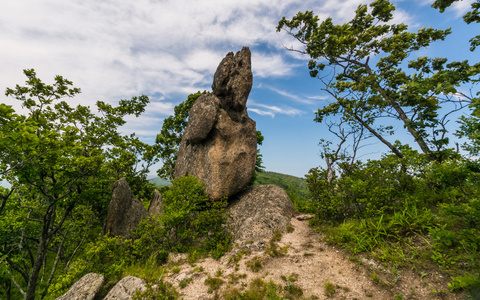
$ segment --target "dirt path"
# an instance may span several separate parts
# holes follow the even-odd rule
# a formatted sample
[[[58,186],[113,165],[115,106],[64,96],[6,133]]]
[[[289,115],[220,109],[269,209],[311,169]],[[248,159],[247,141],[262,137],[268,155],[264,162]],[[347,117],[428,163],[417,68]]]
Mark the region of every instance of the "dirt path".
[[[391,271],[385,270],[373,261],[365,260],[352,260],[339,249],[328,245],[323,241],[321,236],[312,230],[302,216],[298,216],[291,219],[292,231],[284,234],[277,244],[279,252],[286,249],[286,253],[280,256],[273,257],[263,251],[241,251],[237,248],[219,260],[208,258],[197,262],[192,266],[180,260],[166,278],[180,293],[180,298],[187,299],[215,299],[215,294],[222,295],[225,290],[235,288],[241,291],[245,290],[253,279],[260,278],[267,283],[271,280],[282,287],[292,284],[300,288],[303,294],[299,299],[464,299],[459,295],[454,295],[449,293],[431,294],[433,290],[446,289],[445,282],[437,277],[424,278],[410,270],[399,270],[397,276],[393,276]],[[224,282],[217,291],[211,292],[205,282],[208,276],[221,278]],[[261,266],[256,273],[247,265],[257,261],[261,261]],[[330,287],[330,295],[328,295],[326,285]],[[376,280],[374,273],[379,275],[380,280]]]

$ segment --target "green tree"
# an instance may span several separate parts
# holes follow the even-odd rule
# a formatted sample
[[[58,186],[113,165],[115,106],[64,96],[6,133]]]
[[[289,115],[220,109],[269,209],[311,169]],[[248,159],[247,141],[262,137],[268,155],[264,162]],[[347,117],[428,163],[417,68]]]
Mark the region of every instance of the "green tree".
[[[10,190],[1,189],[2,199],[0,210],[0,272],[8,299],[11,294],[11,282],[25,299],[34,299],[36,294],[43,298],[60,264],[66,268],[85,240],[92,235],[92,229],[95,225],[99,228],[99,222],[105,213],[110,193],[109,185],[118,177],[141,175],[146,170],[135,170],[135,166],[141,158],[155,157],[148,151],[155,151],[134,138],[121,136],[116,129],[125,123],[124,117],[132,114],[138,117],[144,110],[149,101],[147,96],[134,97],[130,100],[121,100],[116,108],[102,101],[97,102],[99,114],[95,114],[86,106],[71,107],[63,99],[72,97],[80,93],[80,89],[72,87],[72,82],[57,75],[52,85],[42,83],[33,69],[23,71],[27,77],[26,85],[6,89],[6,96],[11,96],[20,102],[26,114],[17,113],[11,105],[0,104],[0,180],[7,180],[11,185]],[[124,161],[119,149],[127,151],[133,149],[142,154],[138,158]],[[145,164],[153,163],[153,159]]]
[[[198,93],[188,95],[187,100],[181,103],[174,108],[174,115],[165,119],[160,132],[156,138],[156,144],[158,144],[160,148],[159,156],[163,163],[162,167],[157,172],[159,177],[173,180],[174,178],[175,163],[177,158],[177,153],[181,143],[183,133],[188,123],[188,118],[190,110],[198,97],[206,93],[206,91],[202,92],[196,92]]]
[[[479,99],[480,92],[478,92],[474,95],[464,95],[465,97],[469,97],[473,103],[470,106],[473,111],[471,116],[462,116],[459,121],[460,127],[456,134],[459,138],[466,138],[470,141],[463,144],[463,148],[468,151],[472,155],[477,156],[480,152],[480,97]],[[466,13],[463,17],[464,21],[468,24],[475,23],[480,23],[480,2],[476,1],[471,4],[471,10]],[[432,7],[437,8],[442,14],[455,0],[436,0],[432,5]],[[470,45],[471,43],[470,51],[474,51],[479,44],[480,46],[480,35],[477,35],[470,39]],[[476,65],[472,66],[472,70],[468,70],[471,71],[480,68],[480,64],[477,63]],[[478,84],[478,77],[474,82],[474,84]]]
[[[464,21],[468,24],[475,23],[480,23],[480,2],[476,1],[471,3],[471,10],[466,13],[463,17]],[[442,13],[451,5],[459,0],[436,0],[431,6],[437,9]],[[477,35],[470,39],[471,46],[469,50],[474,51],[480,44],[480,35]]]
[[[278,31],[284,29],[304,45],[304,49],[291,49],[309,55],[311,59],[308,65],[311,76],[320,79],[325,89],[336,101],[316,111],[315,121],[322,122],[328,116],[340,115],[344,121],[355,122],[363,127],[382,142],[398,157],[403,156],[395,145],[387,140],[386,135],[393,134],[392,127],[379,123],[386,117],[392,118],[402,123],[423,153],[427,154],[433,160],[442,160],[442,152],[448,146],[447,125],[451,114],[467,106],[473,100],[461,93],[459,87],[474,80],[479,71],[478,65],[472,66],[467,61],[447,63],[447,59],[419,57],[413,61],[405,62],[408,56],[438,40],[444,40],[450,33],[451,29],[441,30],[430,28],[422,28],[415,32],[409,32],[406,24],[392,24],[394,7],[388,0],[377,0],[368,5],[361,5],[357,8],[354,19],[344,24],[335,25],[330,17],[321,22],[311,11],[299,13],[290,20],[282,17],[277,28]],[[447,112],[441,116],[441,110]]]
[[[188,124],[188,117],[191,109],[197,98],[206,93],[206,91],[200,92],[188,95],[187,100],[181,103],[174,108],[174,115],[165,119],[161,130],[156,139],[156,143],[159,148],[159,156],[163,163],[163,166],[156,172],[160,178],[174,179],[175,165],[177,155],[182,139],[184,131]],[[264,168],[262,165],[262,156],[257,149],[256,172],[261,172]],[[260,131],[256,131],[257,144],[261,145],[264,139]],[[254,180],[252,179],[252,184]]]

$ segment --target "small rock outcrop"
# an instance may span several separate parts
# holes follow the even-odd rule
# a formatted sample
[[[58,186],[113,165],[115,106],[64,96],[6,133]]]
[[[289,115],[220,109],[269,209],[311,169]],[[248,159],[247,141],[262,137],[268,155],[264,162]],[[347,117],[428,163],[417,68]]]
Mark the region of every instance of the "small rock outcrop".
[[[156,189],[155,189],[152,196],[152,199],[148,208],[148,214],[152,216],[156,215],[160,215],[163,214],[163,201],[162,196],[158,190]]]
[[[96,295],[99,291],[103,284],[104,280],[104,276],[99,274],[91,273],[84,275],[81,279],[74,283],[67,293],[66,293],[55,300],[93,300]]]
[[[206,192],[211,198],[216,200],[233,195],[244,189],[250,181],[254,173],[257,151],[255,122],[248,116],[246,104],[252,85],[253,78],[251,70],[251,54],[249,48],[245,47],[236,54],[228,53],[216,70],[212,87],[213,93],[200,96],[194,104],[189,114],[189,120],[178,153],[175,169],[175,178],[187,175],[193,175],[206,185]]]
[[[105,300],[130,300],[137,290],[141,292],[146,291],[146,282],[142,279],[132,276],[127,276],[122,279],[112,288],[104,299]]]
[[[263,242],[270,239],[276,230],[285,231],[294,213],[294,208],[291,200],[283,189],[275,185],[258,185],[249,188],[234,197],[233,202],[230,203],[227,208],[231,216],[230,220],[237,245],[242,246],[247,242]]]
[[[104,229],[105,234],[108,232],[111,236],[121,236],[127,238],[133,238],[131,231],[135,230],[140,221],[148,215],[147,211],[139,200],[135,198],[125,178],[122,178],[113,183],[113,192],[112,199],[109,205],[106,222]]]

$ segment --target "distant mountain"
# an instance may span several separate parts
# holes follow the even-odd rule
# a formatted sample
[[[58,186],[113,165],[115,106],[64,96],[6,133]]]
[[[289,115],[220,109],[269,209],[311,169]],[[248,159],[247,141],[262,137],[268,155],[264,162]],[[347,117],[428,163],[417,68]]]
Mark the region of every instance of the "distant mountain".
[[[308,191],[305,179],[289,175],[273,172],[265,171],[258,174],[254,185],[270,184],[274,184],[279,186],[288,191],[294,189],[299,195],[307,195]],[[167,186],[172,185],[170,181],[159,177],[155,177],[147,180],[159,187]]]
[[[274,184],[283,188],[286,192],[293,191],[297,194],[302,198],[307,198],[308,192],[307,184],[306,183],[306,179],[297,177],[295,176],[278,173],[266,171],[257,174],[257,178],[254,184],[257,185],[270,184]]]
[[[293,203],[296,209],[301,212],[311,212],[308,207],[308,199],[310,199],[309,193],[306,182],[306,179],[284,174],[266,171],[257,174],[257,178],[254,185],[258,185],[273,184],[278,186],[284,189],[289,196]],[[157,177],[149,179],[149,181],[159,188],[162,187],[171,185],[171,181]]]
[[[156,186],[158,187],[169,186],[172,184],[169,180],[157,177],[152,178],[147,180],[152,183]]]

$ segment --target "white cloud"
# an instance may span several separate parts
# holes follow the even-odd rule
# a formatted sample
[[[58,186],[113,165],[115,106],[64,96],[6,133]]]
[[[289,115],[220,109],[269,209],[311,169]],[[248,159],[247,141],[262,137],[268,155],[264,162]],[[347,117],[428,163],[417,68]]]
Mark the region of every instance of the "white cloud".
[[[463,16],[466,12],[470,10],[472,3],[476,0],[464,0],[460,1],[457,1],[453,3],[451,7],[455,12],[457,17],[459,17]]]
[[[253,112],[259,115],[266,116],[271,116],[273,119],[275,116],[275,114],[273,112],[269,111],[265,111],[258,109],[252,108],[247,109],[251,112]]]
[[[307,97],[302,95],[295,94],[279,88],[268,85],[263,86],[269,90],[274,92],[282,96],[303,104],[313,104],[316,102],[311,100],[316,100],[315,96],[311,97]]]
[[[296,68],[305,62],[296,60],[307,58],[283,49],[283,45],[299,46],[293,39],[284,33],[276,33],[276,26],[282,16],[291,17],[299,11],[312,10],[323,18],[330,15],[341,23],[351,18],[360,0],[297,1],[293,0],[198,0],[141,0],[135,1],[103,0],[64,1],[60,0],[17,0],[3,2],[0,14],[0,91],[25,81],[21,69],[36,68],[39,77],[51,84],[54,75],[59,74],[73,81],[75,86],[82,88],[82,93],[73,101],[92,106],[97,99],[112,102],[142,94],[165,99],[149,105],[150,114],[164,115],[172,112],[173,106],[191,93],[200,90],[209,90],[215,69],[221,59],[228,51],[239,51],[244,44],[252,49],[252,65],[255,78],[260,81],[264,78],[292,76]],[[277,89],[277,93],[298,102],[310,103],[312,98],[296,95]],[[252,108],[261,113],[285,113],[283,109],[272,107]]]
[[[302,114],[302,111],[297,109],[286,106],[281,107],[274,105],[267,105],[259,103],[257,103],[254,101],[249,101],[248,110],[256,113],[260,115],[267,115],[272,117],[272,118],[277,114],[289,115],[291,116],[298,115]]]
[[[287,76],[289,77],[293,75],[292,73],[294,68],[299,66],[299,64],[294,64],[286,62],[286,61],[282,55],[278,54],[257,53],[253,52],[252,55],[252,66],[254,77],[256,76],[265,78],[270,77],[282,77]]]

